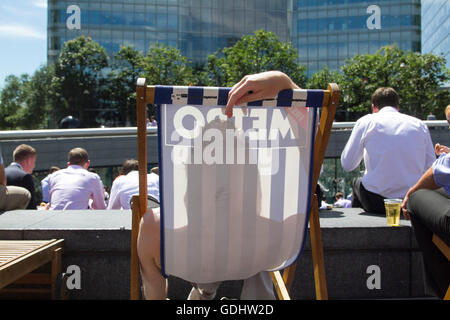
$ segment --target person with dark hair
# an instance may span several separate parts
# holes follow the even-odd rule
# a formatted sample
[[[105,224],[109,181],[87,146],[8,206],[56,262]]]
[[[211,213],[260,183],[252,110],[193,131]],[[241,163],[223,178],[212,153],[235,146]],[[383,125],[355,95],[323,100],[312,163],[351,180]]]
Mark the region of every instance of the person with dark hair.
[[[19,209],[25,209],[30,201],[31,196],[30,192],[26,189],[22,187],[12,186],[7,186],[6,180],[7,182],[1,151],[0,152],[0,210],[6,210],[4,211]]]
[[[68,168],[59,170],[50,175],[49,181],[50,195],[50,210],[88,209],[90,206],[93,209],[105,209],[106,205],[104,199],[104,191],[103,184],[98,174],[88,171],[90,164],[87,151],[82,148],[75,148],[69,151],[68,160]],[[90,204],[90,199],[93,202]]]
[[[336,202],[333,205],[334,207],[339,208],[351,208],[351,200],[345,199],[342,192],[338,192],[335,194],[335,198]]]
[[[37,209],[37,202],[34,181],[32,174],[35,167],[36,157],[37,152],[33,147],[25,144],[21,144],[14,149],[13,154],[13,161],[5,170],[7,181],[7,186],[15,186],[22,187],[26,189],[30,192],[31,197],[26,209]]]
[[[112,186],[108,205],[107,209],[131,209],[130,202],[133,195],[139,195],[139,184],[138,161],[133,159],[124,162],[120,171],[121,175],[114,180]],[[147,175],[147,180],[148,194],[150,195],[159,201],[159,176],[152,172]]]
[[[129,172],[134,171],[138,171],[139,169],[138,165],[138,161],[134,159],[129,159],[124,162],[120,170],[120,175],[127,175]]]
[[[341,155],[341,163],[344,170],[348,172],[357,168],[363,158],[366,169],[364,175],[353,182],[352,201],[352,207],[361,207],[368,212],[380,214],[385,214],[384,199],[389,198],[403,198],[409,189],[431,165],[436,158],[428,127],[419,119],[399,112],[399,101],[397,92],[393,88],[385,87],[380,87],[372,94],[372,114],[365,115],[356,122],[349,139]]]

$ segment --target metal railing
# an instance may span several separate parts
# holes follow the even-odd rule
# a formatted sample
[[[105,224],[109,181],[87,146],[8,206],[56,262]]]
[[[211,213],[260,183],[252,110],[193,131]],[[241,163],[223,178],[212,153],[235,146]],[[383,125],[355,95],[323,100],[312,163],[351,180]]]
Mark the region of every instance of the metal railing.
[[[133,136],[137,135],[137,127],[115,127],[113,128],[91,128],[69,129],[57,129],[35,130],[22,130],[0,131],[0,140],[34,139],[53,138],[87,137],[100,136]],[[353,128],[355,122],[333,122],[333,130],[348,130]],[[445,127],[449,127],[449,123],[444,120],[423,121],[430,128]],[[157,127],[149,127],[146,131],[150,134],[157,134]]]

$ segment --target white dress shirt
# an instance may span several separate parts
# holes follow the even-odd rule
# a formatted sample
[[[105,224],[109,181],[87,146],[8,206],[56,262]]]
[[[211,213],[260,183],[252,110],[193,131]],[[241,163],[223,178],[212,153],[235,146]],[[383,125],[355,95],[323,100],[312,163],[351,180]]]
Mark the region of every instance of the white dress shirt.
[[[349,139],[341,155],[341,163],[344,170],[348,172],[357,168],[363,158],[366,170],[362,179],[362,184],[367,190],[387,198],[403,198],[410,187],[414,185],[422,175],[431,165],[436,158],[428,127],[419,119],[401,113],[394,107],[384,107],[376,113],[365,115],[356,122]]]
[[[133,195],[139,195],[139,171],[131,171],[126,175],[120,176],[115,179],[112,184],[110,196],[108,205],[107,209],[130,209],[130,201]],[[159,176],[153,173],[147,174],[147,192],[159,201]]]
[[[71,165],[65,169],[59,170],[53,173],[49,177],[50,199],[50,210],[89,209],[89,200],[92,199],[91,207],[94,209],[105,209],[106,205],[104,199],[104,190],[102,182],[99,176],[95,173],[89,171],[78,165]]]

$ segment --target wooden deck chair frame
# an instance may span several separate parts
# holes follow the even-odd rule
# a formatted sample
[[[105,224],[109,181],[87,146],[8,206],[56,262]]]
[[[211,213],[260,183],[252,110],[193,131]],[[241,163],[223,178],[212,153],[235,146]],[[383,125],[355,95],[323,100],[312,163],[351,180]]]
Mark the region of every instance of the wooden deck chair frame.
[[[147,210],[147,148],[146,105],[154,103],[155,87],[146,84],[146,79],[140,77],[137,81],[136,98],[137,110],[138,159],[139,165],[139,201],[133,201],[132,233],[130,275],[130,300],[139,299],[140,293],[139,275],[140,271],[137,250],[137,239],[140,220]],[[312,186],[317,185],[331,130],[338,104],[340,93],[338,85],[334,83],[330,83],[324,92],[324,96],[321,113],[314,144]],[[324,300],[328,299],[320,225],[317,197],[313,189],[311,202],[311,209],[309,221],[315,284],[316,300]],[[270,273],[279,299],[286,300],[290,299],[289,292],[293,282],[296,265],[295,263],[285,269],[282,274],[278,271]]]
[[[432,241],[436,246],[442,253],[447,259],[449,262],[450,260],[450,247],[440,238],[435,234],[433,234],[432,239]],[[444,300],[450,300],[450,284],[443,299]]]

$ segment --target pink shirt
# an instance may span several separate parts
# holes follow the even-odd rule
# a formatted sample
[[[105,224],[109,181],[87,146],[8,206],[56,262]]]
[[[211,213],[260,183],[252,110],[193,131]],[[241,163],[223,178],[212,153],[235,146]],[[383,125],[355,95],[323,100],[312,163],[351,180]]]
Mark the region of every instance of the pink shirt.
[[[92,209],[105,209],[104,192],[103,185],[100,178],[97,174],[90,172],[78,165],[71,165],[65,169],[57,171],[50,175],[49,181],[50,197],[50,210],[88,209],[89,205],[89,200],[92,199]]]

